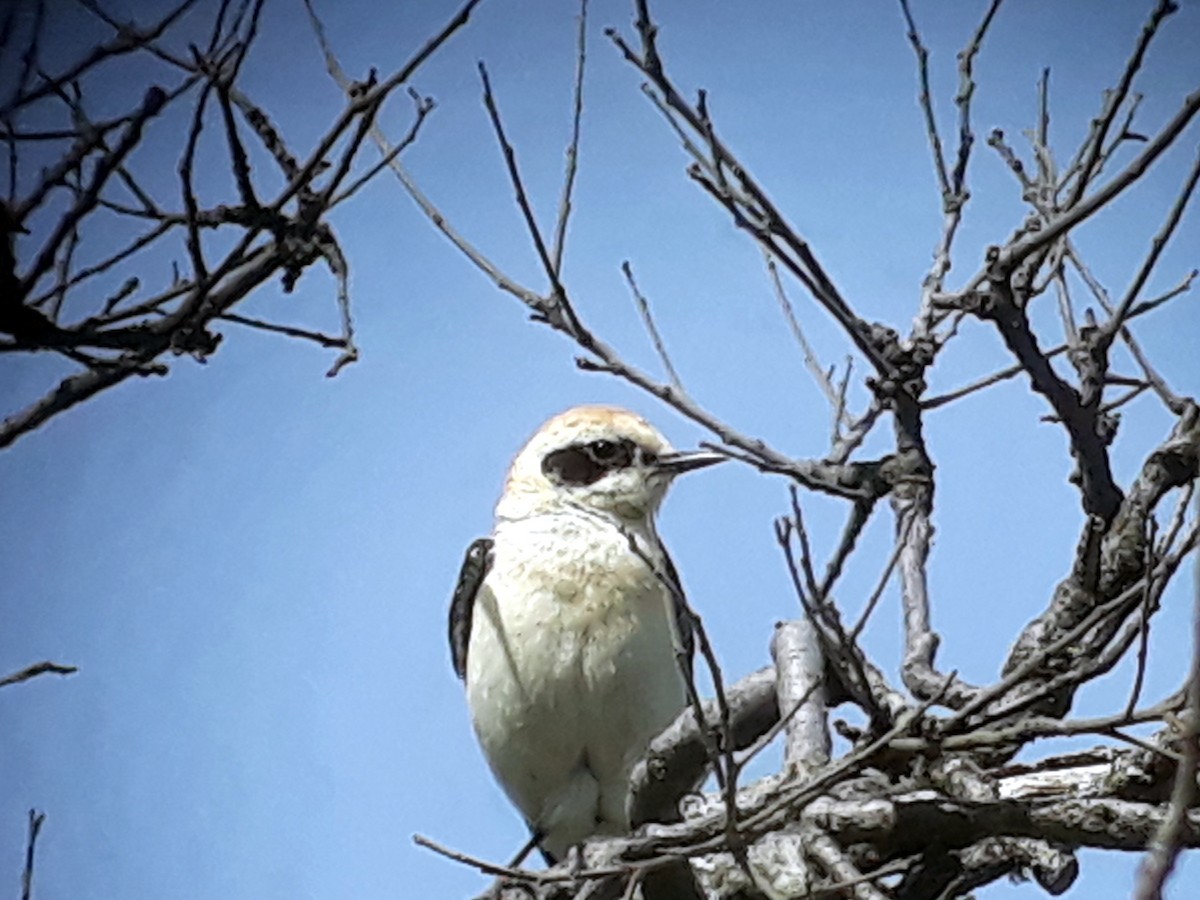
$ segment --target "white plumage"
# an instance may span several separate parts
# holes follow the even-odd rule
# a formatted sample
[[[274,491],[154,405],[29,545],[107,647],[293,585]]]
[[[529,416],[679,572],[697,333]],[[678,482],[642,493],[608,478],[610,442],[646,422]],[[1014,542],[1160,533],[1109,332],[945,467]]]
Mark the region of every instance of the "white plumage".
[[[464,679],[474,728],[495,776],[528,821],[545,853],[557,859],[590,834],[626,832],[629,772],[652,738],[669,724],[684,706],[686,696],[676,648],[691,647],[674,571],[655,531],[654,516],[674,475],[721,459],[711,453],[676,453],[660,433],[636,414],[612,407],[577,407],[549,421],[516,457],[498,507],[492,542],[477,542],[468,557],[452,607],[451,636],[456,665]]]

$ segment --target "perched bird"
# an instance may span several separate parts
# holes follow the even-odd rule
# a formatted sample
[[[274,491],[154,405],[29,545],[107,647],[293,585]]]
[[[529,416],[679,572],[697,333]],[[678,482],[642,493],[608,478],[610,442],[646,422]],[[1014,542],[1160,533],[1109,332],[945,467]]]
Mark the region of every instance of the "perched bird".
[[[676,452],[659,431],[635,413],[614,407],[582,406],[555,416],[537,432],[515,458],[497,508],[493,536],[475,541],[468,551],[451,604],[450,641],[455,671],[464,682],[474,728],[495,777],[526,819],[538,846],[550,860],[559,859],[590,834],[628,832],[629,773],[651,740],[684,708],[686,698],[683,666],[691,667],[692,639],[690,620],[673,566],[655,529],[655,514],[675,476],[723,460],[712,452]]]

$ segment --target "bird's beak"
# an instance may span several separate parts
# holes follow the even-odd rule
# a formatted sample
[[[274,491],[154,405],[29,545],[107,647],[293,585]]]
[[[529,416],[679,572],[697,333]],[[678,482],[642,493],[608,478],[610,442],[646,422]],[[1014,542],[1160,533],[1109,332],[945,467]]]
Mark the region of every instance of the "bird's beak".
[[[656,469],[662,473],[671,477],[718,463],[726,461],[727,457],[711,451],[700,450],[698,451],[677,451],[659,456],[655,465]]]

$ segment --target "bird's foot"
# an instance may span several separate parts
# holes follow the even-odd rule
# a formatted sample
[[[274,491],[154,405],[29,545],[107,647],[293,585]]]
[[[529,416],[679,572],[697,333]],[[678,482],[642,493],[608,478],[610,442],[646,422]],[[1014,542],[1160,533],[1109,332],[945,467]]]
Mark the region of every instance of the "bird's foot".
[[[565,860],[565,864],[572,877],[577,877],[583,870],[585,866],[585,861],[582,843],[570,846]]]

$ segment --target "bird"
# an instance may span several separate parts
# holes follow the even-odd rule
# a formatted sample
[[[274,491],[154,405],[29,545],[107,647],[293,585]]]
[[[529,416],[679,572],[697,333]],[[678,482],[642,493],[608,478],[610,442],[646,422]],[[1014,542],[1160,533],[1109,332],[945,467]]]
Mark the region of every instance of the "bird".
[[[612,406],[590,405],[571,408],[546,422],[515,457],[496,508],[493,533],[469,546],[450,605],[449,633],[453,666],[464,685],[474,730],[493,775],[529,825],[532,840],[550,864],[563,859],[591,835],[629,833],[629,773],[649,744],[684,709],[694,645],[691,616],[674,566],[657,533],[655,518],[669,486],[677,476],[726,459],[710,451],[676,451],[656,427],[634,412]]]

